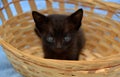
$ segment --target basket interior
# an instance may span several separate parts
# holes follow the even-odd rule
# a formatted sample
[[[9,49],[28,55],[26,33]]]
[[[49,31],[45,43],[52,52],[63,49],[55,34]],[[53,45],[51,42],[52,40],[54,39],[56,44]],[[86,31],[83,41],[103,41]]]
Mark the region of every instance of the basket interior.
[[[97,15],[93,15],[91,16],[89,12],[86,12],[87,16],[84,16],[82,28],[84,29],[85,36],[87,41],[86,40],[86,45],[82,53],[81,55],[80,53],[80,60],[93,60],[102,58],[108,56],[114,55],[119,53],[120,40],[119,42],[117,35],[115,31],[118,31],[119,33],[119,29],[113,21],[109,19],[107,21],[104,17]],[[34,29],[34,24],[30,11],[30,13],[23,14],[19,16],[12,18],[12,19],[7,21],[4,25],[7,25],[3,28],[5,28],[3,37],[5,41],[6,41],[16,48],[22,51],[23,52],[33,55],[41,57],[43,57],[42,47],[40,38],[35,34]],[[17,17],[17,21],[16,19]]]
[[[104,58],[104,57],[109,56],[115,55],[120,53],[120,47],[119,49],[120,43],[120,34],[119,36],[120,31],[120,27],[119,22],[113,20],[108,16],[96,14],[90,11],[84,11],[84,17],[82,23],[82,27],[84,30],[85,36],[87,41],[86,42],[85,48],[83,50],[82,54],[80,54],[80,59],[78,60],[92,60]],[[2,25],[4,29],[3,32],[5,34],[1,34],[3,39],[7,42],[9,43],[16,48],[20,50],[23,52],[33,55],[41,57],[43,57],[42,47],[40,38],[35,34],[34,29],[35,26],[34,25],[33,19],[31,15],[31,12],[26,12],[28,13],[24,13],[10,19]],[[40,11],[41,13],[46,14],[56,13],[61,14],[69,14],[72,12],[62,11],[63,9],[55,11],[55,9],[51,9],[51,11],[50,12],[48,8],[48,10]],[[74,10],[75,12],[75,9]]]

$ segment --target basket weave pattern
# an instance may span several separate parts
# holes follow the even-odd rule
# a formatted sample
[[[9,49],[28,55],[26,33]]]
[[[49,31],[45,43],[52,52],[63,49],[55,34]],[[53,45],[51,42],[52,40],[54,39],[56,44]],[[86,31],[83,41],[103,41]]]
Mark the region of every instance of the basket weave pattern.
[[[65,10],[70,10],[74,11],[78,9],[78,6],[81,6],[90,8],[90,10],[84,10],[84,17],[82,23],[82,27],[84,30],[87,42],[82,54],[80,54],[80,61],[74,61],[60,60],[44,59],[43,56],[42,50],[41,41],[36,35],[34,32],[34,24],[31,12],[28,12],[24,13],[20,4],[23,1],[17,0],[13,0],[13,2],[9,3],[8,4],[7,0],[3,0],[4,7],[0,9],[0,17],[3,22],[2,26],[0,26],[0,43],[12,64],[14,68],[24,76],[27,77],[120,77],[120,22],[113,20],[112,19],[113,14],[114,15],[118,16],[120,9],[120,5],[118,4],[108,2],[104,2],[101,0],[49,0],[45,0],[47,9],[41,10],[38,11],[44,14],[51,14],[55,13],[60,14],[69,14],[72,13]],[[28,0],[28,2],[31,8],[31,10],[38,10],[37,8],[34,0]],[[13,16],[9,6],[9,5],[13,3],[15,7],[17,12],[17,16]],[[108,12],[106,13],[108,14],[104,15],[94,13],[94,9],[104,10]],[[64,8],[65,3],[72,4],[76,7],[68,9]],[[57,9],[53,8],[52,5],[53,2],[58,2],[59,4],[59,8]],[[7,13],[8,17],[8,18],[7,22],[2,12],[3,9],[5,9]]]

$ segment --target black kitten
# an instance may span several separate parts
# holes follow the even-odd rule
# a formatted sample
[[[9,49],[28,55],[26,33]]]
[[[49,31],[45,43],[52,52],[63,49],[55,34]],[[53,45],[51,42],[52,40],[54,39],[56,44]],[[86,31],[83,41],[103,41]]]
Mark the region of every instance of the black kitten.
[[[84,47],[85,41],[84,35],[81,28],[80,29],[81,23],[81,22],[83,15],[83,11],[84,10],[80,9],[78,10],[72,14],[68,16],[67,15],[63,15],[55,14],[46,16],[35,11],[32,12],[33,18],[35,22],[36,27],[35,30],[37,34],[42,40],[43,48],[44,52],[44,56],[45,58],[54,59],[71,60],[78,60],[79,58],[79,54],[83,47]]]

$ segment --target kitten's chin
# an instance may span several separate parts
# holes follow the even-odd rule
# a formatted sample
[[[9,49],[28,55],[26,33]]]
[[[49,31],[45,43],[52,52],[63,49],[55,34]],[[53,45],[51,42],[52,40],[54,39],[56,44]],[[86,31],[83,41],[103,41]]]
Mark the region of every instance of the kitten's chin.
[[[57,48],[53,51],[58,54],[65,52],[64,51],[64,50],[60,48]]]

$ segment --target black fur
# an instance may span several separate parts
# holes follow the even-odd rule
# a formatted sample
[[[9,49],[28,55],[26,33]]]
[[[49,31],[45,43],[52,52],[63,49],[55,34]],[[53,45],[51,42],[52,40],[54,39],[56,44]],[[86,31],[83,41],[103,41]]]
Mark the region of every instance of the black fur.
[[[45,16],[35,11],[32,12],[33,18],[35,22],[36,27],[35,30],[37,34],[42,40],[43,47],[45,58],[54,59],[71,60],[78,60],[80,52],[83,48],[85,44],[85,39],[84,34],[81,28],[80,29],[81,23],[81,22],[83,15],[83,11],[84,10],[80,9],[78,10],[69,16],[65,15],[54,14],[52,15]]]

